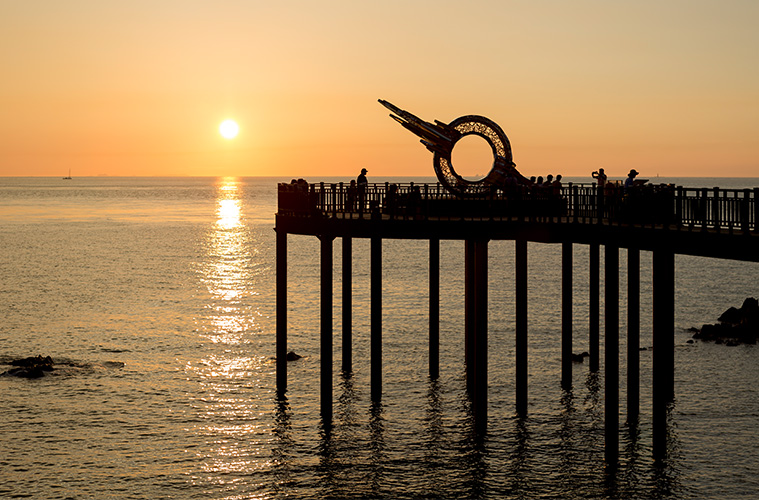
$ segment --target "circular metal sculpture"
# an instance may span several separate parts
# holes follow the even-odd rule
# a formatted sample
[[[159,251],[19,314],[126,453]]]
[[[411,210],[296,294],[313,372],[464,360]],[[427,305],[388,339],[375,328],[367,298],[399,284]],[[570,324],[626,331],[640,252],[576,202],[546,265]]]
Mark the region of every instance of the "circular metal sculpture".
[[[488,192],[492,187],[502,186],[512,183],[522,183],[525,179],[516,169],[512,159],[511,147],[508,139],[502,129],[494,122],[488,118],[476,115],[469,115],[460,117],[447,124],[437,121],[433,124],[420,119],[414,115],[383,100],[378,101],[393,112],[390,116],[407,129],[420,137],[422,142],[434,155],[434,167],[437,178],[449,192],[462,196],[472,196]],[[478,135],[487,141],[493,153],[494,159],[491,169],[486,176],[478,180],[469,180],[464,178],[455,171],[451,157],[452,151],[458,141],[468,135]]]

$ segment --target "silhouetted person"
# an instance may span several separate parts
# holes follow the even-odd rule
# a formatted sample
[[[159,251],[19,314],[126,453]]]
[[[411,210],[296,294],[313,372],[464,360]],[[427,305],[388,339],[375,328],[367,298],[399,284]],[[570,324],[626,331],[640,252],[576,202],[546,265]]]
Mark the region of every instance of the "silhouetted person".
[[[562,182],[561,183],[562,176],[561,174],[557,174],[557,175],[551,186],[552,186],[552,191],[553,195],[558,197],[561,194]]]
[[[419,186],[413,185],[413,182],[409,188],[409,192],[407,202],[407,215],[415,219],[421,207],[421,192]]]
[[[595,171],[591,174],[594,179],[597,179],[598,187],[603,189],[605,185],[607,180],[607,176],[605,173],[603,168],[601,168],[597,171]]]
[[[351,211],[355,210],[358,191],[357,186],[355,180],[351,180],[347,192],[346,206],[346,210]]]
[[[624,183],[624,189],[626,193],[630,188],[631,188],[635,186],[635,177],[639,174],[635,169],[631,169],[629,173],[627,178]]]
[[[366,194],[368,187],[368,182],[366,177],[367,169],[363,168],[360,173],[356,180],[358,192],[358,197],[359,211],[363,212],[365,208],[365,204]]]

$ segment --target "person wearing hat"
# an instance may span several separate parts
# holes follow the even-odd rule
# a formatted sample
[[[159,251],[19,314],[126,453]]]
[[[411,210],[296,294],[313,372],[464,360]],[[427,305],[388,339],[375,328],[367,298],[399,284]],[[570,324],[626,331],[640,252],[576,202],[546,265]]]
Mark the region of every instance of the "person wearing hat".
[[[632,188],[635,184],[635,177],[639,174],[635,169],[631,169],[629,173],[627,178],[624,183],[624,190],[626,191],[630,188]]]
[[[367,169],[362,168],[360,174],[356,180],[358,195],[358,201],[359,211],[363,212],[365,208],[365,199],[366,193],[368,186],[368,182],[366,177]]]
[[[364,189],[368,186],[368,182],[366,177],[366,173],[368,173],[367,169],[363,168],[362,167],[360,175],[357,178],[356,182],[359,188],[359,189],[363,187]]]

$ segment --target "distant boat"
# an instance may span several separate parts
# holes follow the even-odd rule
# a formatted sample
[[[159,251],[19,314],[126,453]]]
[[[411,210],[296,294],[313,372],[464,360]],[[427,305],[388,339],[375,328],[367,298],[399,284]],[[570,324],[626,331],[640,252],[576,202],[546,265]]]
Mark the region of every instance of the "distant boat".
[[[69,169],[69,173],[68,176],[63,177],[63,178],[61,179],[68,180],[72,179],[71,174],[71,169]]]

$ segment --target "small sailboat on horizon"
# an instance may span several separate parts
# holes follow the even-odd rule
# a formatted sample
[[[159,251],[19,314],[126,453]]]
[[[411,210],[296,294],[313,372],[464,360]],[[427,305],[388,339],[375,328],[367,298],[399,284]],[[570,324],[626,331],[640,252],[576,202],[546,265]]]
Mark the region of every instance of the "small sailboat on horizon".
[[[68,176],[65,176],[61,179],[68,180],[72,179],[71,174],[71,169],[69,169],[69,171]]]

